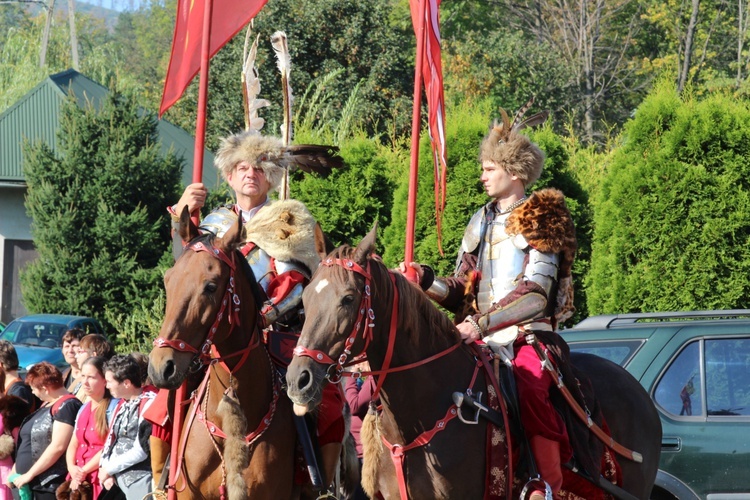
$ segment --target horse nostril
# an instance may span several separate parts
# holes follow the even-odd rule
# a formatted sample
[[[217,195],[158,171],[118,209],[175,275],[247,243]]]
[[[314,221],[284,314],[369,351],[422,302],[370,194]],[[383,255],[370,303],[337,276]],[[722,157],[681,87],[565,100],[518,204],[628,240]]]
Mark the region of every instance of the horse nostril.
[[[175,373],[176,370],[174,362],[171,360],[167,360],[169,361],[166,361],[163,373],[164,379],[167,380],[171,378]]]
[[[309,370],[303,370],[299,376],[298,381],[298,387],[300,391],[304,391],[311,385],[312,379]]]

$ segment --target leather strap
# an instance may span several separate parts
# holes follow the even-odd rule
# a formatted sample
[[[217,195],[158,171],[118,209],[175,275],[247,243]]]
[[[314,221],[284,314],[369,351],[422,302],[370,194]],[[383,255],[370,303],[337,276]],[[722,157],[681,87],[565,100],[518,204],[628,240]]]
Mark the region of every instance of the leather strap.
[[[642,455],[625,447],[617,442],[609,435],[605,432],[592,420],[590,416],[579,404],[569,390],[564,384],[562,376],[556,368],[551,360],[538,342],[535,335],[529,333],[526,338],[527,343],[532,346],[542,362],[542,369],[551,376],[556,386],[561,393],[568,404],[576,415],[590,430],[598,439],[615,452],[621,456],[637,463],[642,463],[643,459]]]

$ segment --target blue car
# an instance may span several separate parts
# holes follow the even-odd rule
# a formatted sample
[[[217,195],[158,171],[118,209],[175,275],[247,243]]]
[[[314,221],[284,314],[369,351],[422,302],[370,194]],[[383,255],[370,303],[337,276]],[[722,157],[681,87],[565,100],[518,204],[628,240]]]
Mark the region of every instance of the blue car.
[[[45,314],[37,314],[20,317],[10,322],[2,332],[0,339],[7,340],[14,344],[19,360],[19,373],[22,377],[33,364],[43,361],[50,362],[62,370],[68,367],[62,353],[62,337],[67,330],[77,327],[88,333],[94,333],[103,334],[103,330],[99,322],[95,318],[69,315]]]

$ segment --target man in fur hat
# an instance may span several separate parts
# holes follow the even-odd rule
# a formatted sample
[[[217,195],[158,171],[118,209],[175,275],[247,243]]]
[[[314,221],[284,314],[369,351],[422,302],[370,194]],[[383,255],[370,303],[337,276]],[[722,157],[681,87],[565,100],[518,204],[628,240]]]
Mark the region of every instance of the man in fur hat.
[[[570,459],[572,452],[564,422],[550,402],[551,377],[542,371],[540,360],[533,347],[526,342],[525,336],[531,332],[543,339],[553,335],[557,321],[566,319],[572,312],[572,291],[570,271],[576,247],[574,225],[561,192],[549,188],[526,196],[525,188],[538,179],[542,171],[544,159],[542,151],[506,119],[504,123],[492,129],[481,145],[479,159],[482,166],[481,181],[491,201],[474,214],[465,232],[454,275],[449,278],[436,278],[431,268],[414,263],[409,264],[416,272],[423,290],[439,304],[457,314],[457,329],[468,344],[481,339],[510,358],[515,347],[514,367],[522,422],[541,477],[555,494],[562,486],[561,464]],[[540,488],[528,498],[544,500],[544,491]],[[402,262],[400,270],[405,273],[406,265]]]
[[[220,207],[211,212],[201,223],[200,230],[210,232],[220,237],[242,216],[247,242],[241,250],[251,267],[257,281],[265,294],[261,315],[267,341],[273,344],[275,332],[299,332],[302,326],[301,311],[302,291],[320,261],[314,239],[316,222],[303,203],[295,200],[273,201],[267,196],[270,191],[279,188],[286,169],[292,166],[319,171],[317,167],[339,166],[340,158],[330,156],[328,147],[310,146],[295,146],[285,147],[280,139],[251,132],[244,132],[223,138],[214,163],[235,193],[237,203]],[[323,461],[323,472],[328,479],[333,478],[345,432],[345,424],[343,416],[344,400],[340,387],[335,384],[327,384],[318,418],[317,438]],[[178,216],[185,206],[191,214],[203,207],[208,191],[201,182],[188,185],[177,204],[167,209],[174,220],[179,221]]]

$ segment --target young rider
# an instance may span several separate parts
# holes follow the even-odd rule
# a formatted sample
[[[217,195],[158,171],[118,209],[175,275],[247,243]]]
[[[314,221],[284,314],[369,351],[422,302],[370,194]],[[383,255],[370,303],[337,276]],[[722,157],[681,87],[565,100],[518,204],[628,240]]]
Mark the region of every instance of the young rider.
[[[526,336],[531,333],[544,339],[553,336],[556,323],[572,314],[572,288],[570,272],[576,247],[574,227],[562,193],[551,188],[526,195],[526,188],[538,179],[542,171],[544,156],[540,148],[507,122],[492,129],[481,145],[479,158],[482,168],[481,181],[490,199],[472,218],[465,232],[454,275],[449,278],[436,278],[430,268],[413,262],[408,264],[417,272],[422,287],[430,297],[451,311],[468,314],[456,327],[467,343],[482,339],[492,347],[504,346],[507,353],[515,348],[514,371],[518,389],[521,418],[541,477],[556,494],[562,484],[561,464],[570,459],[572,452],[564,422],[550,402],[551,377],[542,370],[540,360],[533,347],[527,343]],[[534,491],[530,499],[544,499],[544,491]],[[407,268],[402,262],[401,271]]]

